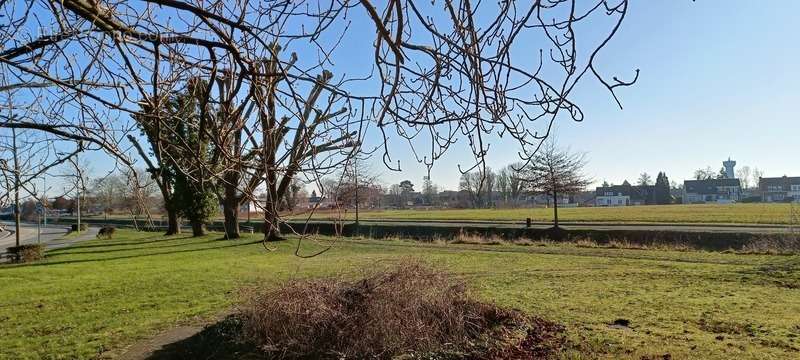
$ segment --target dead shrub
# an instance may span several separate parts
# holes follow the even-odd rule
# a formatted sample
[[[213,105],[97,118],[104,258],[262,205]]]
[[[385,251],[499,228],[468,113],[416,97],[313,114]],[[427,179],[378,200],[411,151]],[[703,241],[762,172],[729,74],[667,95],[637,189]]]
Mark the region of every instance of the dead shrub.
[[[299,281],[249,295],[249,299],[240,310],[243,325],[242,334],[244,340],[255,344],[272,356],[280,358],[371,358],[386,359],[404,355],[419,357],[453,358],[524,359],[547,356],[560,347],[563,341],[561,326],[524,315],[517,311],[503,309],[476,301],[469,297],[464,283],[450,275],[417,262],[409,262],[383,271],[375,272],[359,280],[349,281],[339,278]]]
[[[113,226],[102,226],[104,227],[100,228],[96,236],[96,238],[102,238],[111,239],[115,233],[117,229]]]
[[[13,261],[25,263],[39,260],[44,258],[45,247],[40,244],[23,244],[25,245],[15,246],[7,248],[8,253],[11,254]]]

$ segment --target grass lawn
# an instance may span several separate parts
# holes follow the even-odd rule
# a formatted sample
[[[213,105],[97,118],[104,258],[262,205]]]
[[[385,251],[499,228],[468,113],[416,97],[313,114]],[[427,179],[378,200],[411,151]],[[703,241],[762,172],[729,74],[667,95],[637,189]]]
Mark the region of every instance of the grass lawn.
[[[219,233],[197,239],[120,231],[114,240],[92,240],[49,252],[45,261],[29,265],[0,265],[0,358],[109,358],[119,355],[132,344],[178,324],[202,321],[231,307],[237,288],[301,277],[340,273],[356,273],[360,268],[381,266],[410,256],[422,258],[466,278],[475,294],[500,305],[518,308],[566,325],[573,349],[569,358],[640,358],[644,355],[672,354],[673,358],[718,358],[786,359],[800,357],[800,256],[741,255],[717,253],[581,248],[570,245],[545,246],[422,244],[403,241],[341,240],[331,251],[307,260],[293,256],[296,240],[282,242],[269,252],[253,238],[230,242],[219,240]],[[607,325],[618,318],[631,320],[631,329],[614,329]],[[306,254],[321,248],[308,239],[300,249]]]
[[[769,224],[790,224],[791,204],[747,203],[737,204],[662,205],[619,207],[599,207],[559,208],[559,217],[560,221],[587,221],[632,223],[637,222],[699,223],[746,223]],[[392,219],[427,220],[512,221],[524,222],[529,216],[533,221],[552,221],[553,210],[546,208],[529,208],[525,209],[486,209],[404,210],[366,211],[360,213],[360,219],[388,220]],[[320,219],[333,218],[334,213],[321,211],[313,216]],[[353,210],[347,212],[347,218],[354,218]],[[795,205],[796,211],[800,212],[800,205]]]

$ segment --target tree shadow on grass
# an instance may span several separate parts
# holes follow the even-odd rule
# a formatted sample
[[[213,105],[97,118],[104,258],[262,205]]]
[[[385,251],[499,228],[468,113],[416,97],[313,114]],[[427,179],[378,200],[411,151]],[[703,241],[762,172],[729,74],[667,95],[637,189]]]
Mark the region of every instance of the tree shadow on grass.
[[[111,249],[103,250],[67,251],[57,252],[47,252],[46,256],[51,257],[67,255],[103,254],[122,252],[152,249],[177,248],[181,248],[189,246],[207,244],[217,242],[215,239],[210,239],[203,241],[162,244],[157,245],[146,245],[163,241],[152,241],[145,243],[131,243],[125,244],[129,247],[120,247],[121,245],[115,245],[115,248]],[[147,246],[138,246],[140,245],[145,245]]]
[[[241,331],[241,323],[233,314],[222,320],[206,327],[201,331],[187,338],[166,344],[157,349],[147,349],[153,351],[145,359],[149,360],[190,359],[216,359],[223,360],[246,359],[263,359],[268,358],[256,346],[238,341],[237,336]]]
[[[102,247],[137,245],[155,243],[172,241],[177,240],[191,239],[191,236],[187,235],[181,236],[164,236],[162,233],[157,235],[149,236],[137,239],[104,242],[100,243],[75,245],[48,251],[48,253],[61,253],[76,249],[86,249]]]
[[[102,257],[87,259],[82,259],[58,261],[50,261],[22,264],[11,264],[3,266],[4,268],[21,267],[52,266],[50,265],[70,264],[85,263],[117,260],[149,257],[163,255],[164,255],[210,251],[222,249],[240,247],[259,243],[262,241],[258,240],[257,241],[239,242],[223,246],[214,246],[195,249],[164,251],[122,256]],[[193,244],[189,243],[187,246]],[[148,249],[146,247],[142,249]]]

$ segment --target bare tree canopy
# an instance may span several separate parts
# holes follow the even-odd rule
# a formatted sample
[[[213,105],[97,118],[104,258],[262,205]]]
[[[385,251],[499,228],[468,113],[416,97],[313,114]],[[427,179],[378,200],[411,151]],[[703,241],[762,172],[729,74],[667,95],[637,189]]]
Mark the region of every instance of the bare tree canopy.
[[[4,22],[0,27],[0,63],[8,89],[24,90],[43,105],[43,116],[27,120],[0,117],[0,127],[29,128],[96,145],[132,167],[132,152],[147,160],[179,153],[194,157],[196,162],[170,161],[177,171],[206,186],[228,187],[223,196],[228,208],[252,198],[257,184],[266,184],[265,222],[277,232],[277,205],[299,173],[317,180],[362,148],[368,129],[376,129],[383,141],[372,144],[383,152],[383,162],[394,170],[401,166],[392,157],[389,142],[408,142],[416,160],[431,167],[458,139],[465,139],[480,164],[489,149],[489,136],[511,137],[519,145],[521,161],[531,160],[557,120],[582,121],[585,116],[571,94],[581,80],[589,78],[601,83],[619,105],[615,90],[635,83],[639,71],[631,72],[627,80],[602,74],[596,65],[602,51],[619,29],[628,10],[628,0],[500,2],[390,0],[378,6],[369,1],[262,1],[230,0],[214,2],[170,0],[112,1],[68,0],[60,1],[1,1]],[[193,124],[196,141],[190,141],[168,124],[170,115],[162,111],[176,94],[191,90],[197,101]],[[157,133],[146,147],[131,148],[139,129]],[[368,57],[372,64],[356,74],[344,64]],[[368,48],[351,45],[363,40],[364,31],[375,34]],[[156,175],[163,167],[156,160],[147,170]],[[172,148],[165,152],[161,138],[169,136]]]
[[[535,193],[545,194],[552,197],[554,213],[554,228],[558,228],[558,205],[559,195],[569,195],[581,191],[593,182],[582,171],[586,163],[585,154],[571,153],[565,149],[558,149],[553,141],[548,141],[534,157],[531,162],[522,169],[520,175],[528,191]]]
[[[637,185],[642,186],[648,186],[653,184],[652,178],[648,173],[644,172],[642,173],[641,173],[637,181]]]

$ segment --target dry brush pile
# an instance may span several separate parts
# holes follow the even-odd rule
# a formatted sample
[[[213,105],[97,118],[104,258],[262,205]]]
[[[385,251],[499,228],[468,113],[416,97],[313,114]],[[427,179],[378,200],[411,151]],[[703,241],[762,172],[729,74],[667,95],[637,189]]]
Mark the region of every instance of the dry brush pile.
[[[562,326],[515,311],[480,302],[470,297],[463,282],[446,273],[416,262],[408,262],[384,271],[377,271],[359,280],[351,281],[335,278],[294,282],[278,287],[252,293],[237,317],[241,321],[240,340],[253,344],[271,358],[416,358],[517,359],[546,358],[563,347]]]

